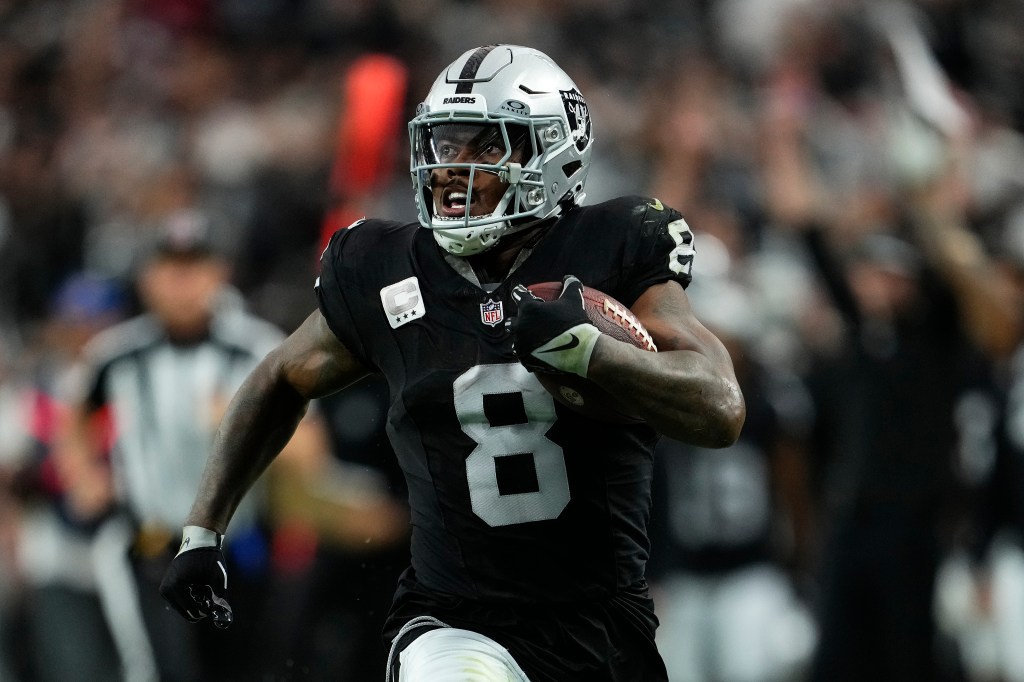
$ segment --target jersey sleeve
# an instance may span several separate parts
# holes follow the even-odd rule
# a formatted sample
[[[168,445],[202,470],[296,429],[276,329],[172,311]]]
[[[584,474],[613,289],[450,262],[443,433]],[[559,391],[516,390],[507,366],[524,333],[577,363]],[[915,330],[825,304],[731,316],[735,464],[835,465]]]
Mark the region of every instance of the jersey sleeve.
[[[360,336],[352,306],[349,301],[351,296],[358,296],[361,289],[358,279],[358,273],[353,266],[359,259],[359,239],[356,235],[363,227],[363,223],[358,223],[350,227],[338,230],[331,238],[321,257],[319,274],[314,285],[319,308],[332,332],[355,357],[368,366],[373,366],[367,356],[365,344]]]
[[[692,279],[691,270],[694,257],[693,233],[680,213],[676,210],[663,205],[659,199],[636,197],[627,199],[630,215],[627,221],[629,226],[623,270],[623,281],[626,287],[625,296],[630,304],[651,286],[671,280],[678,281],[685,289]]]

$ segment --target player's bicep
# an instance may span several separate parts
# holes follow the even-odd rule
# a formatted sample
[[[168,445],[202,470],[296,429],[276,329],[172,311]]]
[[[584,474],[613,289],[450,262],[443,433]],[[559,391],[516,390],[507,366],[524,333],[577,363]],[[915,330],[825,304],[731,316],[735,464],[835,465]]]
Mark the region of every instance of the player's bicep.
[[[281,376],[300,394],[307,399],[318,398],[340,390],[370,373],[369,369],[358,360],[333,333],[319,310],[315,310],[274,352]]]
[[[671,280],[650,287],[636,300],[631,309],[651,334],[660,352],[671,350],[688,350],[698,352],[714,359],[728,358],[728,354],[720,340],[701,323],[694,314],[685,291],[677,281]]]

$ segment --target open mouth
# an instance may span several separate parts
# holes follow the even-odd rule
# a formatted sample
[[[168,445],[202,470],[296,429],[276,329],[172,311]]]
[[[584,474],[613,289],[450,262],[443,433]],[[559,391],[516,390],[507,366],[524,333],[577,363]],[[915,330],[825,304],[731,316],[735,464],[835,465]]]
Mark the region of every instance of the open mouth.
[[[438,211],[438,216],[444,218],[463,218],[471,213],[472,208],[476,204],[475,200],[466,201],[469,199],[469,193],[466,188],[458,187],[447,187],[442,191],[441,200],[441,204]]]

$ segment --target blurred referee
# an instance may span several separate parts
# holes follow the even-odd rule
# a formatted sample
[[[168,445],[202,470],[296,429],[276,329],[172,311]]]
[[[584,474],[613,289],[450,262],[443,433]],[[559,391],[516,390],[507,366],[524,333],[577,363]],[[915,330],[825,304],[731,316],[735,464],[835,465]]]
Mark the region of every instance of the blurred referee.
[[[282,337],[278,329],[244,311],[240,297],[229,285],[229,263],[213,240],[208,220],[200,213],[190,211],[172,215],[161,227],[156,244],[140,268],[137,283],[143,313],[98,335],[87,348],[88,365],[81,400],[74,413],[62,457],[64,472],[70,483],[69,513],[99,526],[92,553],[104,611],[123,662],[125,680],[225,680],[244,672],[236,663],[253,657],[229,655],[254,650],[252,625],[206,635],[164,608],[156,587],[177,546],[176,532],[186,516],[218,424],[229,400],[248,373]],[[228,561],[234,565],[232,590],[256,589],[266,566],[266,545],[259,521],[259,502],[251,494],[232,524]],[[235,671],[221,670],[218,661],[234,661]]]

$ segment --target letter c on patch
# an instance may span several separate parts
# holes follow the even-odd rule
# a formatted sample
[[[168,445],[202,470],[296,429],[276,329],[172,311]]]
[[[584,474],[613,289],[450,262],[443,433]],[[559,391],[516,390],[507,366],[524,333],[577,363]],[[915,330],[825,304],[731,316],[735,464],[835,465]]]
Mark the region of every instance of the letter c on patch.
[[[422,317],[425,312],[422,296],[416,277],[412,277],[383,288],[380,293],[383,306],[391,327],[396,328],[410,321]]]

